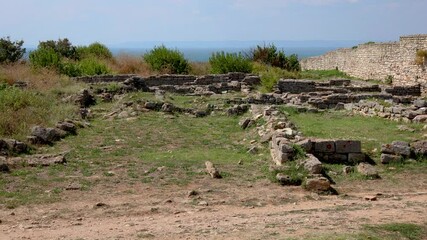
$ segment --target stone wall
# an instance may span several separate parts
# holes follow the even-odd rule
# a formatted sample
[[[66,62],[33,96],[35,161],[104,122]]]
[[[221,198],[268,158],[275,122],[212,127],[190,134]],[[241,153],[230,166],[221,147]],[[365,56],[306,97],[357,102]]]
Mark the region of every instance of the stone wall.
[[[309,70],[323,70],[338,69],[352,76],[364,79],[371,79],[384,80],[388,78],[392,79],[394,85],[413,85],[419,83],[424,87],[427,87],[427,64],[420,66],[415,63],[416,54],[417,50],[427,50],[427,34],[419,35],[406,36],[400,37],[400,42],[382,43],[370,43],[358,45],[356,48],[343,49],[339,49],[320,56],[303,59],[301,62],[302,69]]]

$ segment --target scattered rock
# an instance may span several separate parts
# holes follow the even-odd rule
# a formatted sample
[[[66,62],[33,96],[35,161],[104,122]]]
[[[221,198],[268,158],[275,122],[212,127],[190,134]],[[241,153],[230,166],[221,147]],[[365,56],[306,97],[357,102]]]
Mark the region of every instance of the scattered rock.
[[[82,187],[80,183],[70,183],[69,185],[65,187],[65,190],[70,190],[68,191],[73,190],[81,190]]]
[[[367,201],[377,201],[377,197],[375,196],[366,196],[363,198]]]
[[[357,171],[362,175],[370,178],[377,179],[375,178],[380,178],[379,174],[375,166],[371,165],[367,163],[360,163],[357,167]]]
[[[197,204],[200,206],[208,206],[209,205],[208,202],[204,201],[201,201]]]
[[[381,152],[387,154],[391,154],[400,155],[406,157],[410,156],[411,152],[411,150],[409,144],[409,143],[401,141],[394,141],[390,144],[383,144],[381,148]]]
[[[108,205],[107,204],[102,202],[99,202],[95,204],[94,207],[95,208],[101,208],[108,207]]]
[[[84,89],[77,95],[75,102],[82,108],[86,108],[96,104],[96,100],[94,96],[88,91],[90,90]]]
[[[409,127],[405,125],[399,125],[398,128],[398,130],[402,131],[415,132],[415,129]]]
[[[327,178],[318,176],[320,177],[318,177],[308,178],[305,183],[304,188],[307,190],[317,192],[321,192],[330,191],[331,189],[331,184],[329,180]]]
[[[205,164],[207,173],[209,173],[212,178],[222,178],[222,177],[219,171],[214,165],[212,162],[208,161],[206,161]]]
[[[302,181],[299,179],[293,179],[289,176],[282,173],[278,173],[276,176],[277,181],[282,185],[287,186],[298,186],[302,184]]]
[[[354,171],[353,167],[349,166],[344,166],[343,168],[343,172],[346,176],[347,175],[353,172]]]
[[[412,147],[415,155],[422,156],[426,156],[427,154],[427,141],[423,140],[419,141],[418,141],[411,144]]]
[[[390,154],[382,153],[381,156],[381,163],[384,164],[394,163],[401,162],[403,161],[403,157],[399,155]]]
[[[31,135],[29,139],[34,144],[50,144],[56,141],[59,141],[63,135],[63,134],[60,129],[54,128],[46,128],[39,126],[34,126],[31,131]]]
[[[199,191],[198,193],[196,190],[192,190],[187,193],[187,197],[193,197],[199,195]]]
[[[311,174],[320,174],[323,170],[323,166],[319,159],[315,157],[315,156],[311,154],[307,154],[307,156],[308,158],[302,161],[301,165]]]

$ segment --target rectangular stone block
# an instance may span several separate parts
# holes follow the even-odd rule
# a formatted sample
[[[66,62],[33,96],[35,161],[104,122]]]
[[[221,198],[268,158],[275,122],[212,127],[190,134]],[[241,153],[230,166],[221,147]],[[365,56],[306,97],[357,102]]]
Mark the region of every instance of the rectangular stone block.
[[[279,145],[279,151],[283,153],[293,153],[294,151],[293,147],[290,145],[286,143],[281,142]]]
[[[320,153],[331,153],[335,152],[335,143],[334,141],[326,140],[316,140],[316,141],[314,144],[314,151]]]
[[[339,153],[360,153],[361,151],[361,141],[351,140],[339,140],[335,141],[336,152]]]
[[[353,164],[357,164],[363,162],[365,162],[366,158],[366,155],[363,153],[349,153],[348,156],[348,162]]]

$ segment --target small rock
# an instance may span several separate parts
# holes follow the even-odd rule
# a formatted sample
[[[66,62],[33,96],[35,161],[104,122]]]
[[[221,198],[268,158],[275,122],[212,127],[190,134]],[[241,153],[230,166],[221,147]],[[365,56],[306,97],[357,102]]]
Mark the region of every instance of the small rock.
[[[346,176],[347,175],[353,172],[354,171],[353,167],[349,166],[344,166],[343,168],[343,172]]]
[[[327,178],[323,177],[316,177],[307,179],[304,188],[310,191],[318,192],[322,192],[329,191],[331,188],[331,184]]]
[[[213,178],[222,178],[221,174],[220,173],[217,168],[216,168],[212,162],[208,161],[205,162],[206,170],[210,175]]]
[[[196,190],[192,190],[187,193],[187,197],[193,197],[199,195],[199,194]]]
[[[382,153],[381,156],[381,163],[384,164],[395,163],[402,162],[403,160],[402,156],[398,155]]]
[[[95,204],[94,207],[95,208],[107,207],[108,205],[102,202],[99,202]]]
[[[377,197],[375,196],[365,196],[364,199],[368,201],[376,201],[377,199]]]
[[[358,172],[363,175],[372,178],[380,178],[380,177],[377,170],[374,166],[367,163],[360,163],[357,167]]]
[[[289,176],[282,173],[278,173],[276,176],[277,181],[282,185],[287,186],[298,186],[302,184],[302,181],[297,179],[293,179]]]
[[[209,205],[208,202],[204,201],[201,201],[197,204],[200,206],[208,206]]]

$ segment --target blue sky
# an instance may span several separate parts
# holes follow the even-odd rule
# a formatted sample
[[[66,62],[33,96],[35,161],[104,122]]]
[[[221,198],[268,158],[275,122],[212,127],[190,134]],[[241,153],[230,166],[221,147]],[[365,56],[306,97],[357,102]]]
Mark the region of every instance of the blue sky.
[[[396,41],[399,36],[408,34],[427,33],[427,21],[426,17],[427,0],[12,0],[0,0],[0,37],[10,36],[14,39],[23,39],[27,45],[36,45],[41,40],[68,38],[75,44],[86,44],[96,41],[111,45],[128,42],[149,41],[194,41],[259,40],[263,41],[276,40],[346,40],[375,41]]]

